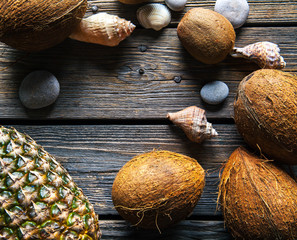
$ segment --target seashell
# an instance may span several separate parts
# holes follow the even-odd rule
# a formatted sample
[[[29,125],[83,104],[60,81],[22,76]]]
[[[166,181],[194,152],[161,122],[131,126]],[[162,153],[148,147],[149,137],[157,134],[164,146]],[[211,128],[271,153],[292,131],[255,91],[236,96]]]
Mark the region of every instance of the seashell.
[[[209,139],[218,135],[218,134],[214,128],[213,128],[211,123],[207,122],[206,116],[205,114],[205,110],[202,109],[195,106],[191,106],[184,109],[180,111],[173,113],[169,113],[167,114],[167,118],[174,123],[174,124],[182,129],[190,140],[194,142],[200,143],[206,139]]]
[[[187,2],[187,0],[165,0],[166,5],[172,10],[175,11],[179,11],[183,10]]]
[[[248,59],[257,63],[261,68],[274,69],[281,69],[285,67],[286,63],[283,57],[279,55],[280,50],[277,44],[276,44],[269,42],[263,41],[265,42],[259,42],[252,44],[246,46],[242,48],[236,48],[235,46],[230,54],[233,57],[240,57]]]
[[[155,3],[157,4],[148,4],[141,7],[137,10],[137,18],[139,22],[144,28],[149,29],[151,28],[157,31],[158,31],[165,27],[170,23],[171,19],[171,14],[169,10],[165,5],[159,4]]]
[[[70,36],[70,38],[80,41],[92,43],[99,44],[107,46],[116,46],[123,40],[131,34],[135,28],[135,25],[128,21],[115,15],[108,14],[104,12],[96,14],[82,20],[80,24],[76,29]]]

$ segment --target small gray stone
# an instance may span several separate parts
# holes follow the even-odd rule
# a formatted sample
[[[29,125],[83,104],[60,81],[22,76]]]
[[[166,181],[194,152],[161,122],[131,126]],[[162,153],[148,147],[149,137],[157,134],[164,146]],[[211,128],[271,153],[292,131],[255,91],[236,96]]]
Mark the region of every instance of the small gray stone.
[[[213,81],[208,83],[203,86],[200,92],[201,97],[206,103],[214,105],[219,104],[224,101],[227,97],[229,93],[229,89],[227,85],[223,82],[219,81]]]
[[[34,71],[27,75],[23,80],[20,86],[19,91],[19,97],[21,101],[24,106],[30,109],[37,109],[45,107],[50,105],[55,102],[59,94],[60,90],[60,86],[58,81],[54,75],[47,71]]]
[[[165,0],[166,5],[172,10],[175,11],[179,11],[183,10],[187,2],[187,0]]]
[[[248,17],[249,11],[249,6],[247,1],[245,0],[217,0],[214,9],[217,12],[221,14],[225,17],[230,21],[234,28],[238,28],[242,26],[246,21]]]

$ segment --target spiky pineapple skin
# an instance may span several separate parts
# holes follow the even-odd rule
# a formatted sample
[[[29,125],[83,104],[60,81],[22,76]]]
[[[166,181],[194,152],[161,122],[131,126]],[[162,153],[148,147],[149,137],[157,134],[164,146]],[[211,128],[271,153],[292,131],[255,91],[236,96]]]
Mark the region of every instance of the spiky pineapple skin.
[[[49,154],[29,136],[21,133],[14,129],[10,129],[0,126],[0,240],[42,239],[51,240],[98,240],[102,236],[99,227],[98,217],[95,213],[93,208],[86,197],[73,181],[66,170]]]

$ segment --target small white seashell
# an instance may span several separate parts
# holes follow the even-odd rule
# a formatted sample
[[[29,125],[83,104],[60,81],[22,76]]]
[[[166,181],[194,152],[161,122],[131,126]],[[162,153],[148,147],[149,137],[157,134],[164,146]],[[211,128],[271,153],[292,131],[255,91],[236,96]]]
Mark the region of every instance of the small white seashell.
[[[148,4],[141,7],[137,10],[137,18],[140,24],[145,28],[149,29],[151,28],[157,31],[158,31],[165,27],[170,23],[171,19],[171,14],[168,8],[164,5],[156,3],[153,4]]]
[[[187,2],[187,0],[165,0],[166,5],[172,10],[175,11],[179,11],[183,10]]]
[[[276,69],[281,69],[285,67],[286,63],[283,58],[280,54],[280,50],[277,44],[276,44],[269,42],[265,41],[263,42],[259,42],[245,46],[246,47],[240,48],[234,47],[231,53],[230,54],[231,56],[236,58],[240,57],[248,59],[258,64],[261,68]]]

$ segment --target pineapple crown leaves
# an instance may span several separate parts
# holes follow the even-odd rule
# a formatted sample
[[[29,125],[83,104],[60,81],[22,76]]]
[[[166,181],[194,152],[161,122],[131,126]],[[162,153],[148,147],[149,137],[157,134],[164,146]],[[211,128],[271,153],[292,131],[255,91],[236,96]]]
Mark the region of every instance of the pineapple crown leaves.
[[[0,239],[68,239],[95,240],[100,239],[101,234],[99,229],[98,218],[88,200],[72,180],[68,173],[60,164],[29,136],[21,133],[14,129],[10,129],[0,126]]]

